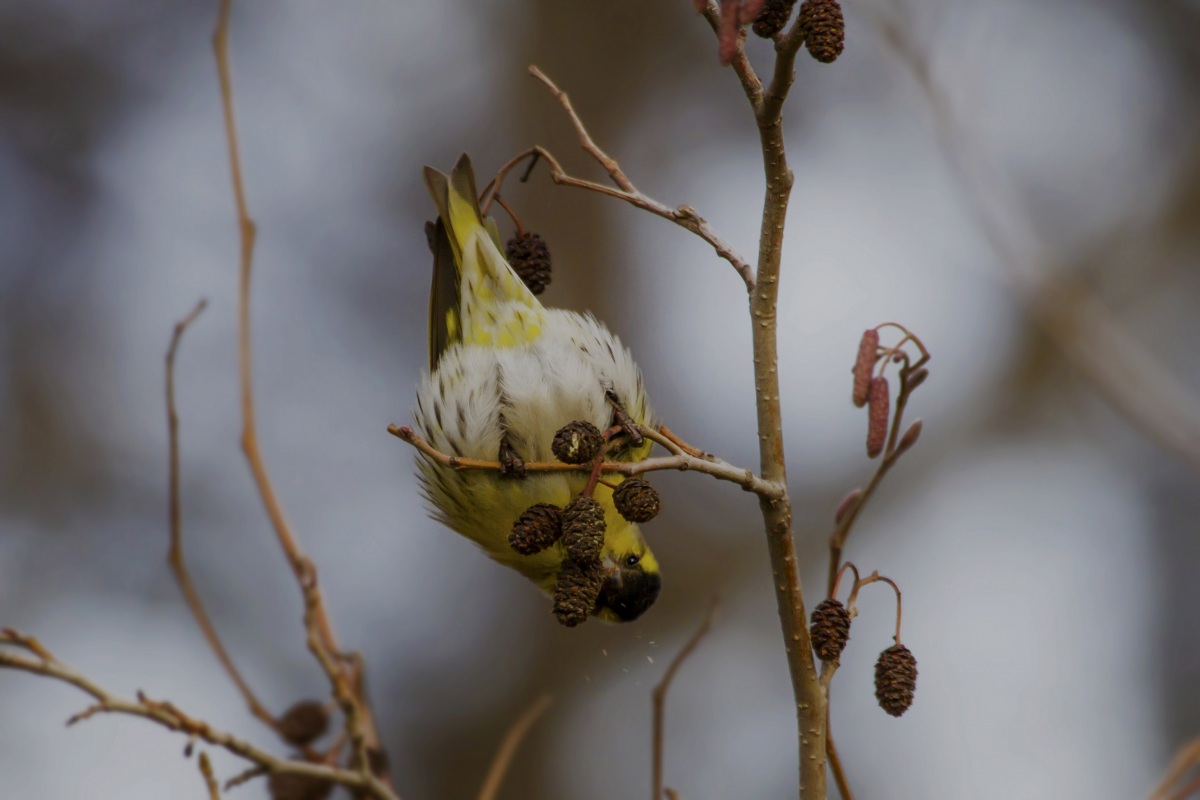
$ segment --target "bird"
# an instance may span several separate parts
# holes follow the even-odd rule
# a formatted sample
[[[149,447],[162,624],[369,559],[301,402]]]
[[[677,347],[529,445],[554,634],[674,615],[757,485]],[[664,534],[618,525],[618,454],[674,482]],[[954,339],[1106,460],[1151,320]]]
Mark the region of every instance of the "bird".
[[[627,347],[591,314],[544,307],[506,260],[495,221],[481,212],[471,160],[464,153],[448,175],[427,165],[423,177],[440,217],[427,231],[434,257],[429,326],[430,365],[419,386],[413,415],[416,427],[433,447],[444,454],[500,462],[501,470],[455,470],[425,458],[418,459],[418,476],[434,517],[481,548],[491,559],[519,573],[550,595],[567,558],[562,541],[532,555],[517,554],[507,539],[514,523],[526,509],[541,502],[564,508],[588,484],[588,474],[578,471],[527,472],[524,463],[554,461],[551,444],[557,430],[574,421],[587,421],[604,431],[623,419],[649,428],[655,420],[640,371]],[[591,616],[609,622],[627,622],[639,618],[658,598],[662,584],[659,564],[636,523],[624,519],[615,508],[611,486],[595,484],[593,496],[603,509],[606,526],[600,558],[604,578]],[[606,454],[608,460],[641,460],[648,455],[652,443],[634,432],[623,449]]]

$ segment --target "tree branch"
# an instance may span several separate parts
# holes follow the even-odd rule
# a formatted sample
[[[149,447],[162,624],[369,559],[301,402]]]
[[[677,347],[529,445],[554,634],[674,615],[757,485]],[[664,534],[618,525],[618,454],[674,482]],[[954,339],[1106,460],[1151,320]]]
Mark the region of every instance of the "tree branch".
[[[505,735],[497,752],[490,766],[479,794],[476,800],[495,800],[506,773],[517,750],[533,726],[550,705],[550,697],[543,694],[517,719]]]
[[[782,497],[785,491],[782,485],[761,479],[750,470],[732,465],[712,455],[699,456],[691,455],[677,442],[659,431],[641,426],[637,426],[642,435],[662,445],[673,453],[671,457],[650,458],[635,462],[607,461],[601,465],[601,473],[613,473],[631,476],[662,470],[693,471],[709,475],[718,479],[738,484],[745,490],[769,499]],[[411,445],[429,459],[448,469],[459,471],[472,470],[501,470],[501,462],[448,455],[437,450],[408,426],[388,425],[388,432]],[[556,462],[525,462],[525,469],[530,472],[592,472],[592,463],[574,465]]]
[[[618,162],[596,145],[579,116],[575,112],[567,95],[536,66],[530,65],[529,73],[543,83],[560,103],[575,129],[584,150],[604,168],[618,189],[569,176],[550,153],[541,147],[532,148],[527,154],[536,154],[547,161],[551,168],[551,176],[555,183],[589,190],[622,200],[685,228],[712,246],[718,255],[733,266],[746,285],[748,291],[753,291],[755,279],[749,263],[734,251],[730,245],[717,235],[695,209],[687,205],[671,208],[639,191],[621,169]],[[497,175],[494,191],[498,191],[501,175]]]
[[[744,58],[744,38],[739,38],[733,64],[755,117],[759,133],[765,179],[765,186],[756,277],[750,300],[758,436],[760,445],[760,474],[766,480],[786,487],[786,468],[778,376],[777,314],[780,270],[786,215],[794,177],[788,165],[780,113],[793,80],[795,55],[803,41],[797,22],[777,44],[772,84],[763,92],[736,67]],[[779,616],[797,712],[800,797],[805,800],[826,798],[826,697],[814,663],[795,549],[790,498],[785,494],[776,499],[760,498]],[[706,19],[713,25],[716,6],[710,0],[705,9]]]
[[[182,519],[180,491],[180,461],[178,437],[179,422],[175,403],[174,368],[177,349],[186,330],[208,304],[201,299],[190,313],[176,324],[166,356],[166,399],[169,447],[169,529],[170,533],[168,563],[184,596],[186,602],[210,647],[244,699],[253,715],[274,729],[277,724],[275,717],[261,704],[236,666],[231,656],[224,646],[204,607],[203,602],[193,583],[185,561],[182,540]]]
[[[232,0],[221,0],[213,46],[218,73],[225,134],[230,160],[230,168],[240,239],[238,307],[238,347],[243,427],[241,444],[255,483],[275,533],[304,597],[306,606],[306,623],[318,634],[322,651],[337,655],[338,660],[317,657],[335,688],[346,679],[344,661],[320,593],[315,583],[315,572],[300,546],[284,513],[262,456],[257,435],[251,355],[250,314],[250,290],[256,227],[248,211],[236,127],[229,55],[229,35]],[[346,723],[361,726],[361,730],[346,729],[352,741],[365,741],[368,748],[382,753],[381,740],[370,709],[364,697],[356,696],[353,703],[357,712],[346,716]],[[378,759],[380,777],[389,782],[384,759]],[[317,654],[310,637],[310,648]],[[367,769],[366,763],[359,763],[360,768]]]
[[[670,663],[662,679],[652,692],[653,717],[652,770],[652,781],[653,785],[652,800],[661,800],[664,793],[664,777],[663,773],[665,722],[665,703],[667,694],[676,674],[683,663],[695,650],[711,628],[717,607],[717,599],[714,597],[700,625]],[[668,788],[666,791],[675,794]]]
[[[103,713],[114,713],[140,717],[208,743],[254,764],[266,773],[295,775],[334,782],[364,793],[376,800],[398,800],[387,785],[368,773],[341,769],[326,765],[277,757],[231,734],[212,727],[206,722],[185,713],[169,702],[151,700],[139,691],[136,701],[114,695],[75,669],[60,661],[34,638],[8,628],[0,630],[0,645],[10,645],[33,653],[37,659],[27,658],[0,647],[0,666],[36,674],[72,685],[94,698],[96,703],[68,719],[68,726]]]
[[[1004,275],[1018,301],[1049,340],[1118,412],[1158,447],[1200,473],[1200,400],[1122,326],[1092,293],[1078,286],[1066,291],[1050,279],[1052,263],[1029,215],[991,160],[965,134],[949,98],[936,79],[921,48],[911,38],[902,20],[879,13],[870,15],[882,41],[891,47],[901,63],[908,69],[930,108],[933,133],[985,239],[1008,268]],[[1032,245],[1038,255],[1030,258],[1018,252],[1020,244]]]

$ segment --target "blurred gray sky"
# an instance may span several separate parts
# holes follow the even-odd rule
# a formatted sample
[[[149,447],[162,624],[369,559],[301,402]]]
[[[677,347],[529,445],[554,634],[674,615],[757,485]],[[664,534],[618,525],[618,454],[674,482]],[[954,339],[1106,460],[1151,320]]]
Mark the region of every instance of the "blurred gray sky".
[[[905,591],[905,640],[921,662],[916,705],[899,721],[874,707],[870,670],[893,622],[890,595],[868,589],[834,688],[833,730],[860,797],[1123,798],[1144,795],[1175,746],[1200,731],[1200,603],[1197,474],[1148,443],[1033,326],[1011,290],[1011,276],[1034,265],[1096,297],[1192,394],[1200,397],[1197,259],[1200,254],[1200,8],[1185,0],[1078,2],[858,0],[848,3],[848,50],[832,67],[802,58],[785,120],[795,180],[781,293],[781,376],[798,536],[810,600],[819,599],[831,514],[841,494],[868,477],[862,413],[849,404],[849,369],[862,329],[892,318],[919,332],[934,354],[933,377],[912,404],[926,433],[865,514],[846,555],[897,580]],[[525,71],[535,61],[568,92],[595,135],[643,190],[669,204],[691,203],[744,254],[754,254],[763,183],[753,123],[732,73],[718,66],[711,34],[686,1],[238,4],[231,46],[250,207],[260,227],[254,287],[254,339],[262,444],[289,515],[318,565],[342,641],[363,650],[402,797],[472,797],[506,725],[542,690],[556,701],[518,758],[504,793],[510,797],[625,797],[649,791],[650,690],[715,593],[722,597],[716,630],[678,677],[668,715],[667,780],[687,798],[794,795],[795,728],[764,543],[751,496],[695,475],[663,475],[666,512],[647,529],[666,573],[660,604],[635,626],[559,629],[543,597],[422,515],[410,452],[384,429],[405,422],[424,363],[429,260],[421,224],[433,214],[419,172],[469,151],[482,175],[534,142],[551,148],[574,173],[599,179],[558,108]],[[0,522],[0,623],[35,633],[63,657],[125,695],[141,689],[268,745],[272,738],[247,713],[204,645],[166,569],[166,446],[162,359],[172,324],[202,295],[211,303],[182,346],[178,380],[187,551],[194,574],[224,637],[264,701],[278,710],[324,686],[302,643],[299,603],[239,455],[234,316],[237,242],[211,47],[216,3],[139,10],[117,2],[10,0],[0,11]],[[547,303],[596,312],[635,350],[662,418],[688,439],[748,467],[756,462],[749,326],[738,276],[695,237],[617,202],[553,186],[541,170],[505,195],[550,242],[558,265]],[[85,705],[82,695],[25,675],[0,673],[0,783],[13,798],[202,796],[202,787],[177,738],[133,719],[101,718],[64,731],[62,720]],[[984,201],[1031,225],[998,256],[937,139],[927,99],[879,30],[888,19],[917,45],[976,162],[997,182]],[[754,41],[751,58],[764,66],[770,47]]]

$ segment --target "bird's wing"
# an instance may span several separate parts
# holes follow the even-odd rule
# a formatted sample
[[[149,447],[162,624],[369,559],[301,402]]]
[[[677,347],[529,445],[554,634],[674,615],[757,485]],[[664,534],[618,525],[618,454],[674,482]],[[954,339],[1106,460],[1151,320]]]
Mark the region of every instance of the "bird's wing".
[[[446,348],[460,340],[486,346],[511,347],[530,342],[540,336],[544,320],[544,308],[507,262],[500,248],[498,230],[491,219],[485,220],[480,211],[472,164],[464,153],[448,176],[431,167],[425,167],[425,182],[440,214],[433,239],[435,261],[430,313],[431,369]]]
[[[434,258],[432,285],[430,297],[429,324],[430,369],[435,370],[442,353],[461,338],[460,307],[460,275],[444,225],[440,217],[430,234],[430,245]]]

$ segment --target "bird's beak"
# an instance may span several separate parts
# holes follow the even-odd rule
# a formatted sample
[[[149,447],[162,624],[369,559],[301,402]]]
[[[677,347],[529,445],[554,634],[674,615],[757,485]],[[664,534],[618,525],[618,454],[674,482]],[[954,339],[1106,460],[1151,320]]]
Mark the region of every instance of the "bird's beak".
[[[601,565],[605,575],[606,580],[615,582],[619,587],[622,582],[622,575],[618,564],[617,564],[610,555],[602,560]]]

